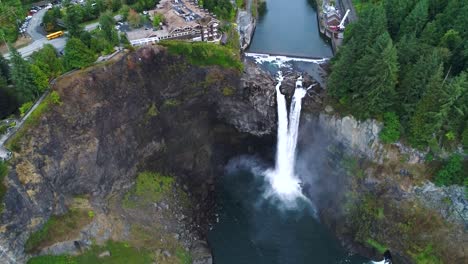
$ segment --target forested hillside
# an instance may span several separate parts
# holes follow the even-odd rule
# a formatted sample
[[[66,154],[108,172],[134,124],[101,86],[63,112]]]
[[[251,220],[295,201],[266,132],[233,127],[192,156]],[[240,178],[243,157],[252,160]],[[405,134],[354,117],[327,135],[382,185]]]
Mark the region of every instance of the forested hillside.
[[[392,142],[398,140],[400,136],[412,146],[424,150],[430,149],[434,154],[443,149],[454,150],[462,144],[467,151],[468,144],[468,1],[452,0],[383,0],[366,1],[361,0],[358,4],[359,20],[354,24],[349,25],[345,32],[344,44],[332,62],[332,72],[329,78],[329,95],[336,100],[338,108],[348,112],[359,118],[376,118],[384,121],[385,127],[381,136],[384,142]]]

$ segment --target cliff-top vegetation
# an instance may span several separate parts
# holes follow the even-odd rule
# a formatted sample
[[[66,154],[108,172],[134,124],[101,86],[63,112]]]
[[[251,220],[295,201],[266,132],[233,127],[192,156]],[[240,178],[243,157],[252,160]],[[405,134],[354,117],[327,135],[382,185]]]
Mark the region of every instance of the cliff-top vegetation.
[[[200,42],[194,42],[194,43],[179,41],[164,41],[160,44],[167,47],[170,54],[182,55],[188,59],[191,64],[203,66],[218,65],[225,68],[232,68],[242,70],[243,65],[237,56],[237,51],[234,51],[226,47],[210,43]]]
[[[390,0],[372,1],[358,0],[359,20],[354,24],[349,25],[345,32],[344,44],[332,62],[332,72],[329,78],[329,93],[335,99],[339,108],[362,119],[372,117],[380,119],[390,112],[395,113],[401,126],[401,136],[411,145],[420,149],[430,149],[435,155],[442,149],[454,149],[461,144],[468,150],[468,31],[466,31],[468,4],[459,0],[442,1]],[[398,133],[385,134],[387,141],[398,139]],[[387,119],[393,121],[392,127],[398,127],[394,118]]]

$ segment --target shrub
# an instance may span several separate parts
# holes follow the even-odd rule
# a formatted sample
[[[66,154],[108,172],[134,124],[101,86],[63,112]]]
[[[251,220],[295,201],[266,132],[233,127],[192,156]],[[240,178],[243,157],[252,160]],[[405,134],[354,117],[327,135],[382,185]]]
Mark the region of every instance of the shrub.
[[[92,220],[89,216],[88,211],[80,210],[70,210],[63,215],[57,216],[51,216],[41,229],[31,234],[26,242],[25,247],[26,252],[37,252],[42,248],[64,240],[69,239],[77,235],[82,228]]]
[[[168,99],[164,101],[163,106],[164,107],[175,107],[181,104],[181,102],[179,100],[175,99]]]
[[[392,143],[397,141],[400,137],[400,123],[397,115],[393,112],[386,112],[384,115],[384,127],[380,133],[379,138],[385,143]]]
[[[242,71],[243,65],[237,57],[235,52],[226,47],[214,44],[213,43],[197,42],[192,43],[180,41],[162,41],[160,44],[168,48],[170,54],[182,55],[188,59],[192,64],[197,65],[203,66],[218,65],[225,68],[234,68]]]
[[[20,145],[20,141],[25,135],[28,130],[38,124],[41,116],[49,110],[51,105],[61,105],[62,103],[59,95],[56,91],[52,91],[44,101],[37,106],[34,111],[30,114],[29,118],[25,120],[23,127],[16,132],[13,137],[9,139],[7,143],[7,147],[12,150],[18,152],[21,150]]]
[[[125,195],[123,203],[124,207],[131,208],[136,206],[138,204],[136,202],[148,203],[152,203],[160,201],[172,188],[174,182],[174,178],[167,176],[162,175],[158,173],[150,172],[141,172],[137,177],[135,185],[129,192]]]
[[[85,251],[83,254],[75,256],[65,255],[54,256],[48,255],[34,257],[29,260],[27,264],[124,264],[128,263],[130,264],[137,263],[142,264],[149,263],[153,263],[151,251],[143,249],[138,249],[127,244],[128,243],[122,242],[109,241],[103,246],[93,245],[90,249]],[[110,251],[110,256],[104,257],[99,257],[100,254],[105,251]]]
[[[222,90],[223,95],[226,96],[232,96],[234,93],[234,89],[230,87],[224,87]]]
[[[447,163],[437,172],[435,179],[435,184],[439,186],[446,186],[456,184],[462,185],[464,181],[463,176],[463,170],[462,157],[457,154],[453,154],[449,159]]]
[[[432,245],[428,245],[422,252],[416,255],[413,255],[413,257],[416,263],[419,264],[442,264],[442,262],[439,257],[437,257],[433,251],[433,249]]]
[[[29,110],[33,106],[33,102],[29,101],[31,102],[27,102],[21,105],[20,109],[19,107],[21,117],[23,117]]]
[[[60,100],[60,96],[56,91],[52,91],[49,98],[50,102],[56,105],[62,105],[61,98]]]
[[[383,254],[387,249],[387,247],[370,238],[366,240],[366,243],[370,246],[375,249],[381,254]]]

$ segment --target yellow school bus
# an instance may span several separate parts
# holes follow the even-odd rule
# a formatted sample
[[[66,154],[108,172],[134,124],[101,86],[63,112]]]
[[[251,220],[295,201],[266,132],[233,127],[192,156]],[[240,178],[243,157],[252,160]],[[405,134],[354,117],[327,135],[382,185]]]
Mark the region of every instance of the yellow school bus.
[[[62,31],[59,31],[49,34],[46,36],[48,40],[54,39],[62,36],[63,34],[64,36],[64,32]]]

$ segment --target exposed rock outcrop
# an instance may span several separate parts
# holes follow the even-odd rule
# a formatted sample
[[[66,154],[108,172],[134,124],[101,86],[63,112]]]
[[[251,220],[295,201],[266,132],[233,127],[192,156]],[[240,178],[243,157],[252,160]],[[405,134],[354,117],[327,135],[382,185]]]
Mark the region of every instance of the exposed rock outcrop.
[[[249,46],[252,40],[256,25],[256,21],[254,17],[252,15],[251,10],[252,0],[247,0],[247,6],[245,10],[241,10],[238,12],[237,19],[238,30],[240,38],[240,44],[241,50],[246,50]]]
[[[124,192],[130,187],[138,171],[150,170],[172,175],[189,191],[193,205],[193,211],[184,219],[193,223],[195,236],[204,239],[214,207],[214,192],[217,174],[221,171],[225,162],[232,156],[256,150],[274,144],[270,135],[275,127],[274,80],[265,73],[249,68],[244,76],[236,70],[217,67],[199,67],[191,65],[181,57],[169,55],[162,47],[148,47],[120,57],[117,62],[103,65],[67,76],[57,83],[55,89],[60,96],[62,104],[51,108],[39,121],[38,125],[26,135],[20,143],[21,151],[15,154],[12,169],[7,178],[8,191],[4,200],[5,208],[1,220],[0,247],[19,263],[26,261],[23,246],[30,233],[38,229],[50,215],[63,213],[68,209],[64,201],[73,196],[86,194],[91,196],[93,208],[106,215],[107,197]],[[72,247],[70,243],[48,248],[44,253],[57,252],[62,253]],[[9,263],[6,254],[0,254],[3,263]],[[202,249],[200,259],[209,259]],[[87,234],[95,234],[91,226]],[[88,239],[87,235],[79,240],[84,241]]]

